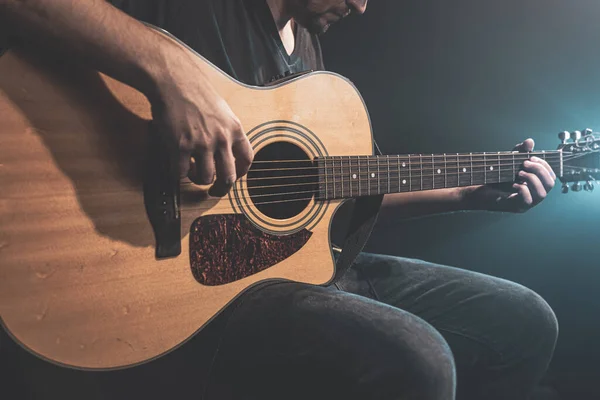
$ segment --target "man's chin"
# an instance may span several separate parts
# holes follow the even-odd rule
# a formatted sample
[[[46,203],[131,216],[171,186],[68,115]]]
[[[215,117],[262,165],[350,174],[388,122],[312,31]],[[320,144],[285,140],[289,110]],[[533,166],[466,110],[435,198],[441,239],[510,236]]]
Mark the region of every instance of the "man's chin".
[[[331,23],[324,24],[315,22],[315,23],[308,24],[308,26],[306,26],[307,30],[312,34],[319,35],[325,34],[329,29],[331,25]]]

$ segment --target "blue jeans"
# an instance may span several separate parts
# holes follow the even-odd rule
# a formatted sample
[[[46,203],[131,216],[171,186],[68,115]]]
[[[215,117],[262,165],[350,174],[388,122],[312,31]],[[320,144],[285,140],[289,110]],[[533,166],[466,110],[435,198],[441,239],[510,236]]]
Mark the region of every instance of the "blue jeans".
[[[544,374],[552,357],[558,333],[557,320],[549,305],[536,293],[518,284],[465,270],[410,259],[362,253],[344,277],[333,286],[324,288],[295,283],[274,283],[266,284],[242,296],[224,317],[226,321],[211,365],[205,399],[393,399],[446,400],[455,399],[524,400]]]
[[[295,283],[266,283],[245,293],[186,344],[157,360],[127,370],[107,372],[85,372],[56,367],[12,346],[5,347],[0,370],[16,394],[8,398],[46,400],[62,399],[119,400],[123,399],[224,400],[318,400],[387,399],[410,400],[524,400],[544,373],[552,356],[558,332],[555,315],[545,301],[531,290],[511,282],[472,272],[416,260],[363,253],[338,283],[329,287],[318,287]]]

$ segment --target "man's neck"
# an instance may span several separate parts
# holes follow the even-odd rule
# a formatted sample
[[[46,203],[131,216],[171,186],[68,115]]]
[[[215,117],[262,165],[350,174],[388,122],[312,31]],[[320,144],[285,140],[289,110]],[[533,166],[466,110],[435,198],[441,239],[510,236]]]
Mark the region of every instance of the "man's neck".
[[[288,54],[292,53],[295,47],[294,26],[294,22],[290,15],[286,6],[286,0],[267,0],[270,9],[278,31],[285,48]]]

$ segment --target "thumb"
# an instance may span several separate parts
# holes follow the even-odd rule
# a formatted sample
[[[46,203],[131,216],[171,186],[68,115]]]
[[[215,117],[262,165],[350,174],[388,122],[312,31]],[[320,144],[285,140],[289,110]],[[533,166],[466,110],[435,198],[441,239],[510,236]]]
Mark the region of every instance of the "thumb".
[[[514,147],[513,151],[524,152],[529,152],[533,151],[535,144],[534,140],[530,138],[519,144]]]

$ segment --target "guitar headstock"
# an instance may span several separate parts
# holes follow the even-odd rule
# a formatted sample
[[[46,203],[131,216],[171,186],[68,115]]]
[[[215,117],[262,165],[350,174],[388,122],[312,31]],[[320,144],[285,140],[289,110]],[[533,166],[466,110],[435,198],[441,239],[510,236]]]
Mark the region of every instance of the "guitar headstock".
[[[563,165],[559,178],[563,184],[563,193],[568,192],[570,187],[573,191],[581,191],[581,189],[588,191],[594,191],[594,185],[600,178],[600,134],[593,132],[590,128],[582,131],[566,132],[562,132],[558,135],[562,142],[557,149],[562,152]]]

